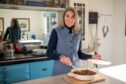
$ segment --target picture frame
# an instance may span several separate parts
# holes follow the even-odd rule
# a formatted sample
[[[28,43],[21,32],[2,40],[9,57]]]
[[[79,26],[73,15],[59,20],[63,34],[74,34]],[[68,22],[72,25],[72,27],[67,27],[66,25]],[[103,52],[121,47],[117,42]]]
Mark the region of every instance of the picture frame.
[[[9,4],[20,5],[25,5],[25,0],[5,0],[5,4]]]
[[[14,4],[14,0],[5,0],[5,4]]]
[[[30,18],[14,18],[18,20],[19,25],[21,29],[21,31],[30,31]]]
[[[0,32],[3,32],[4,30],[4,18],[0,17]]]
[[[60,0],[53,0],[53,7],[60,7]]]

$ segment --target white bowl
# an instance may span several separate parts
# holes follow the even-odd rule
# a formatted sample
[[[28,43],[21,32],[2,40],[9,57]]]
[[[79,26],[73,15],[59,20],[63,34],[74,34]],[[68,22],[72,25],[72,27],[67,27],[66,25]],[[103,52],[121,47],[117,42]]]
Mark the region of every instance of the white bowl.
[[[46,54],[46,49],[33,49],[32,52],[33,55],[42,55]]]
[[[39,45],[31,44],[27,44],[25,45],[26,51],[32,51],[34,49],[39,48]]]
[[[82,80],[90,80],[94,79],[95,75],[96,77],[97,71],[94,69],[87,69],[92,71],[95,72],[96,72],[96,74],[90,75],[83,75],[75,74],[74,71],[83,70],[88,70],[85,68],[78,68],[76,69],[72,69],[70,73],[68,73],[68,75],[74,77],[75,79]]]

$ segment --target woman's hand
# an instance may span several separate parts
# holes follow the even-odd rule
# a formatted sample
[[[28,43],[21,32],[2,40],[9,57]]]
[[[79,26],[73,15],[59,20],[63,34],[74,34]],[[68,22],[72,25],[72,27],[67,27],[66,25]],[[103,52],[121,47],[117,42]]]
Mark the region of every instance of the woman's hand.
[[[98,54],[96,54],[91,57],[94,59],[102,59],[102,56]]]
[[[72,63],[69,57],[65,56],[66,55],[61,55],[60,58],[60,62],[61,62],[67,65],[71,65]]]

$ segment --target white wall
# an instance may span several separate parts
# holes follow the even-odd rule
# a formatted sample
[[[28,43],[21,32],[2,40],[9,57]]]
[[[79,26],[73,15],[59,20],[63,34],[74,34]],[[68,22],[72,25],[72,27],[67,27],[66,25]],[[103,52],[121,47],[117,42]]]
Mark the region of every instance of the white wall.
[[[114,4],[113,2],[115,1],[111,0],[89,0],[89,11],[99,12],[97,13],[99,14],[98,17],[99,15],[98,22],[98,35],[100,46],[98,49],[98,51],[103,57],[103,59],[107,60],[112,61],[112,50],[113,36],[114,32],[112,31],[114,30],[113,25],[114,9]],[[109,27],[109,31],[105,38],[104,39],[102,30],[103,26],[107,26]],[[96,28],[96,25],[91,25],[95,28]],[[90,28],[91,23],[89,26]]]
[[[125,23],[126,11],[126,7],[125,3],[126,5],[126,0],[114,0],[116,1],[115,4],[115,13],[114,22],[115,20],[114,27],[114,32],[113,30],[114,34],[114,38],[113,45],[114,43],[113,48],[113,62],[116,64],[126,63],[126,36],[124,35],[125,31],[124,33],[125,29],[125,25],[126,21]]]
[[[126,53],[126,36],[124,34],[125,29],[125,25],[126,21],[125,23],[126,11],[126,4],[125,6],[126,0],[88,0],[88,3],[89,11],[95,11],[99,13],[98,24],[98,36],[100,39],[99,43],[100,41],[99,53],[103,55],[104,58],[103,59],[112,61],[113,65],[115,64],[119,64],[126,63],[126,55],[125,57]],[[109,26],[109,32],[106,37],[107,38],[103,38],[102,27],[105,25]]]

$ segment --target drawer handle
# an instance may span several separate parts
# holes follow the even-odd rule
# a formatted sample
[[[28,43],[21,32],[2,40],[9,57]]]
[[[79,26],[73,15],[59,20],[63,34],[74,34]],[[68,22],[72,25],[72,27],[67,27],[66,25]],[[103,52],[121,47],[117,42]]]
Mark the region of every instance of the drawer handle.
[[[42,71],[46,71],[47,69],[48,68],[43,68]]]

